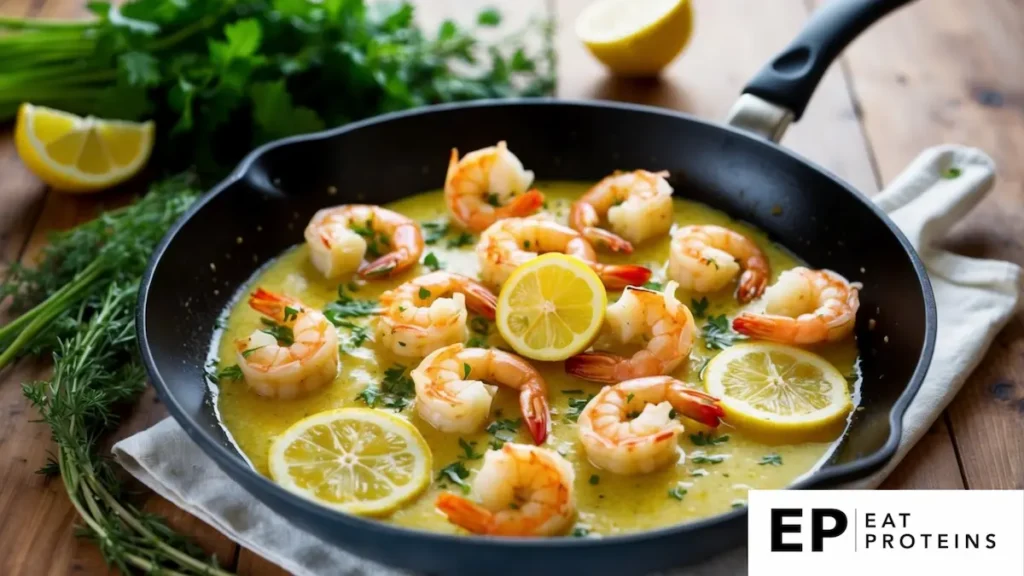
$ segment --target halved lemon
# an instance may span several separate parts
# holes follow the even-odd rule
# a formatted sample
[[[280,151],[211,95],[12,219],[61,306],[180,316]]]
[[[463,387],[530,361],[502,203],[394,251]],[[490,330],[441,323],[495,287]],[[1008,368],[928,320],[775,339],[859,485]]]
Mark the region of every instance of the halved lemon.
[[[805,350],[773,343],[747,343],[727,348],[711,360],[704,371],[704,385],[708,393],[719,398],[729,423],[763,441],[775,443],[794,443],[832,440],[842,432],[852,405],[848,384],[843,375],[825,359]]]
[[[689,0],[602,0],[589,5],[576,19],[576,33],[591,53],[614,73],[621,76],[654,76],[681,52],[689,40],[692,29],[692,9]]]
[[[516,268],[503,285],[498,298],[496,319],[499,333],[519,354],[535,360],[548,361],[564,360],[585,350],[597,336],[603,321],[607,304],[607,297],[604,286],[595,272],[581,260],[564,254],[548,253],[535,258]]]
[[[154,138],[154,122],[139,123],[99,119],[92,117],[81,117],[61,111],[25,103],[19,109],[15,135],[16,149],[23,163],[45,183],[56,189],[71,192],[89,192],[108,188],[133,176],[143,168],[152,151]]]
[[[285,488],[326,506],[354,514],[381,515],[392,511],[416,496],[426,488],[431,478],[432,458],[429,447],[420,433],[409,422],[387,412],[370,409],[347,408],[322,412],[303,419],[290,427],[272,443],[269,456],[269,467],[272,478]]]

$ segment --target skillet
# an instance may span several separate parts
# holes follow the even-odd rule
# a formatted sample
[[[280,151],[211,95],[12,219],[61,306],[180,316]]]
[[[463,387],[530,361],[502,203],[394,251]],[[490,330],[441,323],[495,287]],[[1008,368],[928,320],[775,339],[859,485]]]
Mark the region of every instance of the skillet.
[[[727,126],[672,111],[626,104],[545,99],[489,101],[437,106],[377,117],[324,132],[273,142],[251,153],[228,178],[207,194],[173,227],[153,255],[141,287],[137,321],[141,353],[151,380],[169,411],[197,444],[236,482],[299,528],[359,555],[400,568],[442,574],[550,574],[576,571],[586,574],[638,574],[691,564],[744,543],[747,534],[745,510],[640,533],[596,539],[520,539],[453,536],[402,528],[333,511],[296,496],[252,470],[219,425],[203,370],[216,319],[238,288],[262,265],[302,239],[302,229],[317,208],[356,201],[380,204],[442,186],[450,148],[473,150],[507,139],[523,162],[543,180],[597,181],[616,168],[668,170],[675,193],[707,204],[757,226],[815,267],[826,267],[864,285],[856,330],[863,376],[860,403],[846,435],[826,465],[792,485],[792,489],[824,488],[861,478],[884,466],[897,450],[904,411],[922,382],[932,355],[936,328],[935,302],[923,264],[899,229],[867,199],[837,177],[776,144],[790,123],[798,120],[828,65],[857,34],[908,0],[833,0],[812,16],[802,33],[752,79],[730,114]]]

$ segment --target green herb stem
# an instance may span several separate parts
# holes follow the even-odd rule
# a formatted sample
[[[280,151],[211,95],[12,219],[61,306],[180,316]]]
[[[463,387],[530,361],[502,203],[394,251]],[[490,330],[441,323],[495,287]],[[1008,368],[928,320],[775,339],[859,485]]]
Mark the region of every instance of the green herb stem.
[[[0,29],[17,30],[68,30],[83,31],[97,27],[99,23],[94,21],[80,20],[42,19],[26,18],[6,17],[0,16]]]

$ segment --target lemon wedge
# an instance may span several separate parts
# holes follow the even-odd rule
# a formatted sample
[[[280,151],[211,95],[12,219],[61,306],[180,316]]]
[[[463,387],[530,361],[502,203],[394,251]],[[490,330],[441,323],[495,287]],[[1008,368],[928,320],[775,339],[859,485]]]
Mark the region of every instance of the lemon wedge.
[[[60,111],[24,103],[19,109],[15,133],[16,149],[23,163],[44,182],[55,189],[71,192],[89,192],[108,188],[133,176],[143,168],[152,151],[154,138],[154,122],[138,123],[99,119],[92,117],[81,117]]]
[[[775,443],[795,443],[832,440],[842,432],[852,405],[848,384],[843,375],[824,358],[804,350],[775,343],[747,343],[727,348],[711,360],[704,371],[704,385],[708,393],[719,398],[729,423],[763,441]]]
[[[577,258],[559,253],[548,253],[533,259],[515,269],[503,285],[498,298],[496,317],[499,333],[512,348],[527,358],[544,361],[557,361],[566,359],[586,349],[597,336],[603,321],[607,304],[607,296],[601,280],[591,268]]]
[[[615,74],[622,76],[652,76],[657,74],[683,50],[690,38],[693,24],[692,9],[689,0],[600,0],[587,7],[576,19],[576,34],[592,54]]]
[[[370,409],[348,408],[318,413],[303,419],[290,427],[272,443],[269,456],[269,470],[274,481],[291,491],[329,507],[353,514],[382,515],[393,511],[423,491],[431,480],[432,454],[422,435],[407,421],[386,412]]]

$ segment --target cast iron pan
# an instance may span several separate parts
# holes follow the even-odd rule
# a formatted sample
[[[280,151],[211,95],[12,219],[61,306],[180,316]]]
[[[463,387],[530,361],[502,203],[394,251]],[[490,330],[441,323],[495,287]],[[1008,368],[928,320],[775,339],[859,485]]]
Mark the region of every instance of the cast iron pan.
[[[405,529],[332,511],[285,491],[248,467],[219,427],[204,379],[204,363],[217,316],[231,296],[259,267],[302,239],[302,229],[317,208],[349,202],[383,203],[442,186],[450,148],[473,150],[504,139],[539,179],[596,181],[616,169],[670,170],[675,194],[706,203],[757,226],[816,267],[827,267],[864,284],[856,334],[862,360],[862,407],[831,462],[793,488],[822,488],[862,477],[882,467],[897,450],[903,413],[923,380],[933,349],[937,321],[933,297],[923,265],[903,235],[872,203],[843,181],[774,143],[790,121],[798,119],[828,64],[856,34],[907,0],[834,0],[813,16],[799,38],[763,69],[745,90],[726,127],[667,110],[613,103],[548,100],[501,101],[439,106],[379,117],[326,132],[276,142],[254,151],[232,175],[197,203],[172,229],[154,254],[144,279],[137,317],[142,355],[153,383],[171,414],[212,459],[243,487],[295,525],[335,545],[380,562],[421,572],[455,574],[638,574],[690,564],[745,542],[746,514],[743,510],[647,532],[597,539],[510,539],[442,535]]]

